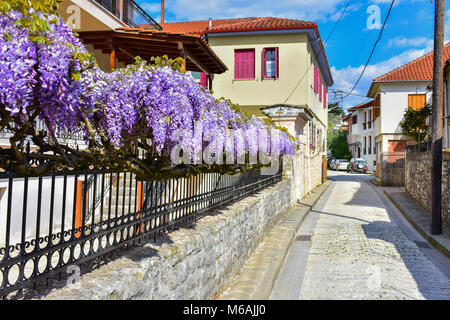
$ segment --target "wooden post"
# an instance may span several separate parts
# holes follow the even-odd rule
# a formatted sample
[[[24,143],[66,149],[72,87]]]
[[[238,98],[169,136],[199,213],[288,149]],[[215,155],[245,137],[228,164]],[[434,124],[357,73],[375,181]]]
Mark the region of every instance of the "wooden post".
[[[83,193],[82,191],[84,182],[80,180],[77,180],[76,189],[76,197],[75,218],[75,223],[74,228],[77,229],[81,227],[82,225],[82,219]],[[76,231],[74,235],[78,239],[81,235],[81,231]]]
[[[164,6],[164,0],[161,0],[161,26],[164,31],[164,13],[165,9]]]
[[[143,185],[142,181],[138,181],[137,184],[137,206],[136,211],[139,212],[142,208],[143,197],[142,196],[143,192],[142,183]],[[142,230],[142,224],[137,228],[136,233],[137,236]],[[139,219],[140,217],[140,213],[138,213],[136,218]]]
[[[119,12],[120,20],[123,21],[123,17],[124,9],[123,0],[119,0]]]
[[[110,72],[113,72],[116,66],[115,65],[115,51],[113,48],[110,53]]]
[[[433,71],[432,124],[432,210],[431,235],[437,235],[442,234],[442,220],[441,216],[442,206],[442,153],[443,111],[443,66],[444,26],[445,4],[445,0],[435,0],[435,19],[434,42],[434,62]]]

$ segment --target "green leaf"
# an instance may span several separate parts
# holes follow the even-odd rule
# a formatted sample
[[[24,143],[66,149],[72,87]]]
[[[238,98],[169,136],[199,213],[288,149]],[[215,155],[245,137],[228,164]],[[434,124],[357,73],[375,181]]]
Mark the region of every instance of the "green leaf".
[[[170,117],[166,115],[164,118],[164,121],[168,124],[170,124]]]

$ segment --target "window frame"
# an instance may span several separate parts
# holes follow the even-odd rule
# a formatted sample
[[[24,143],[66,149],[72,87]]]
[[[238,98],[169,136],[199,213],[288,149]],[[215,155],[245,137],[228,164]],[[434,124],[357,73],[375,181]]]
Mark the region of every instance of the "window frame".
[[[261,59],[262,67],[262,79],[278,79],[279,77],[279,48],[277,47],[269,47],[267,48],[263,48],[262,53],[262,61]],[[267,66],[266,62],[268,61],[275,61],[275,72],[274,77],[268,77],[267,74]],[[267,59],[267,51],[274,51],[275,57],[274,59]]]

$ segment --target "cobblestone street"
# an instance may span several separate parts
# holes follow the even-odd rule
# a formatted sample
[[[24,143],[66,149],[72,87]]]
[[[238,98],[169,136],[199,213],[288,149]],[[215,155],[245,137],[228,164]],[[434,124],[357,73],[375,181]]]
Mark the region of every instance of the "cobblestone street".
[[[310,213],[309,230],[308,224],[299,230],[298,234],[311,234],[310,250],[299,249],[298,253],[292,252],[288,255],[272,292],[271,299],[296,299],[291,294],[296,292],[299,299],[450,299],[449,259],[434,250],[410,228],[385,196],[369,182],[371,176],[364,175],[330,172],[328,177],[333,181],[320,206],[316,206]],[[292,270],[300,270],[299,260],[306,260],[301,288],[289,283],[288,278],[292,278]],[[291,250],[297,250],[292,245]]]

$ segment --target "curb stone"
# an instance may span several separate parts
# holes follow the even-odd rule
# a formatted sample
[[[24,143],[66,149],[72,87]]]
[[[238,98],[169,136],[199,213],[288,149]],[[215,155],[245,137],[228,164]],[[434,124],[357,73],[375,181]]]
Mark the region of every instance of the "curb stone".
[[[230,284],[217,298],[219,300],[268,300],[274,285],[288,252],[291,245],[300,226],[309,213],[311,209],[330,185],[329,180],[323,184],[315,188],[312,193],[304,198],[302,202],[295,205],[285,212],[280,219],[267,234],[235,277]]]

